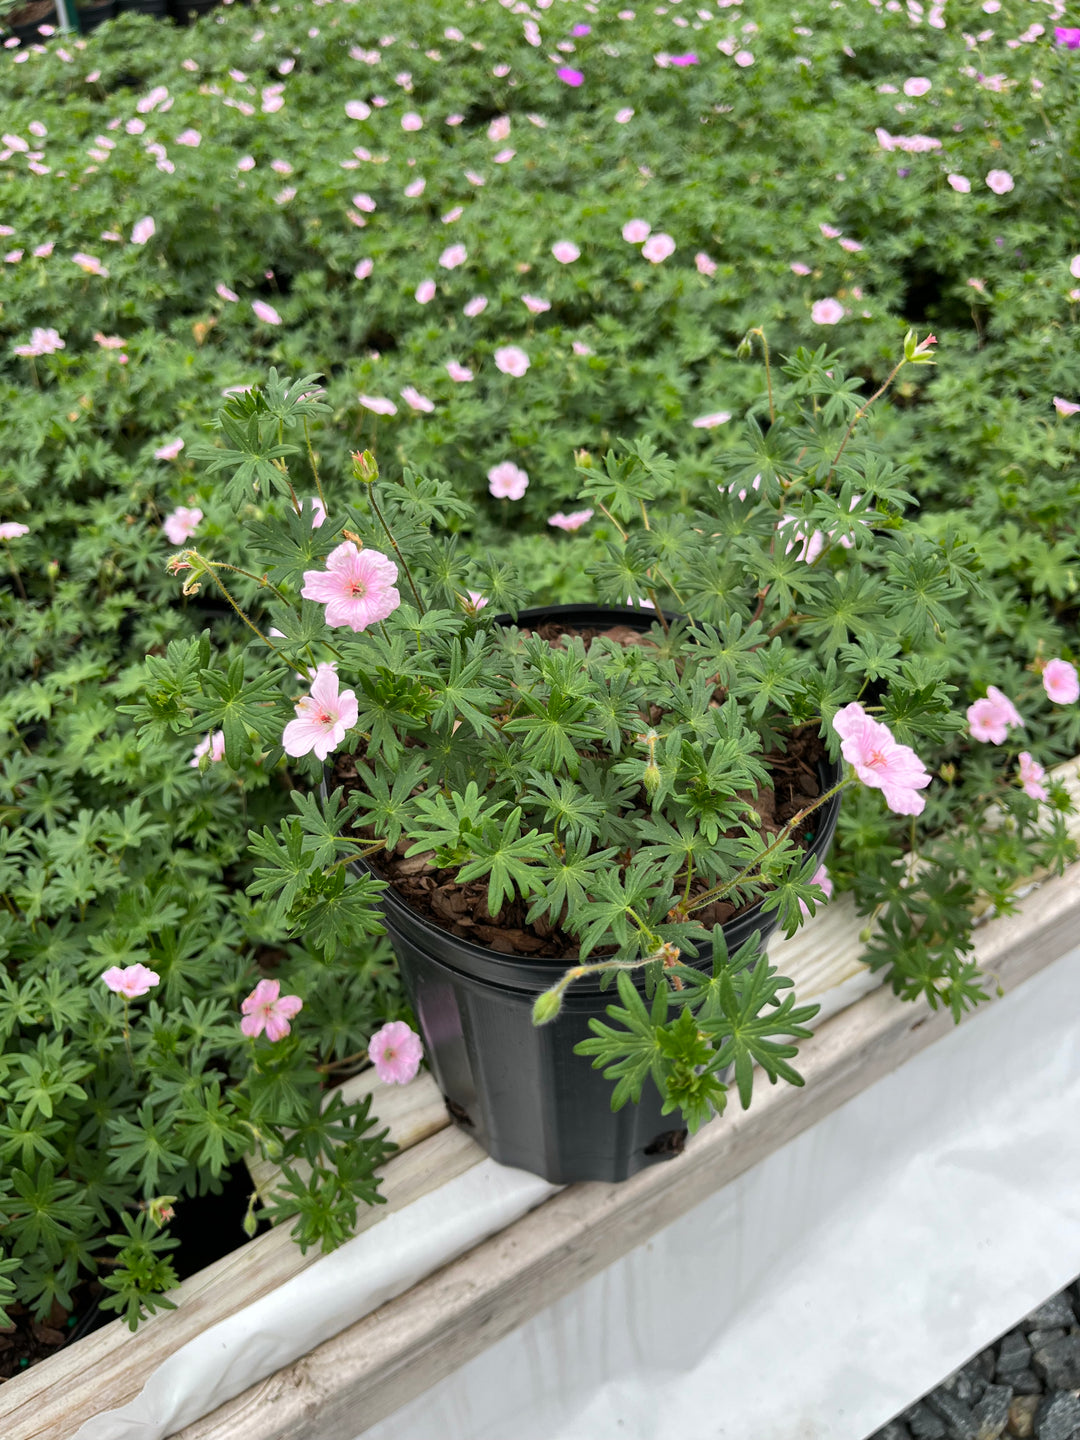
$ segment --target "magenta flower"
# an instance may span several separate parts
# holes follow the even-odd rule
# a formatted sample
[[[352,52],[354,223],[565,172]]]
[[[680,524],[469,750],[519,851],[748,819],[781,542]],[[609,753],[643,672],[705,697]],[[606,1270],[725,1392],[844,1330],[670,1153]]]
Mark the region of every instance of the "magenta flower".
[[[252,309],[257,319],[269,325],[278,325],[282,323],[281,317],[273,306],[261,300],[257,300],[252,303]]]
[[[552,254],[557,261],[562,264],[571,264],[580,257],[580,249],[575,243],[569,240],[559,240],[552,247]]]
[[[824,893],[826,901],[832,897],[834,886],[826,867],[823,863],[818,869],[812,878],[811,883],[821,888]],[[811,913],[808,905],[800,898],[799,907],[804,921],[811,918]]]
[[[177,438],[156,449],[154,453],[154,458],[164,461],[169,461],[177,459],[186,442],[181,438]]]
[[[261,978],[253,991],[241,1003],[242,1019],[240,1025],[241,1033],[255,1040],[265,1029],[268,1040],[275,1042],[290,1034],[290,1020],[302,1009],[303,1003],[299,996],[280,996],[280,981]]]
[[[548,518],[547,525],[569,532],[573,532],[579,529],[591,519],[594,513],[593,509],[585,509],[565,514],[560,511]]]
[[[572,26],[571,34],[576,38],[580,38],[586,36],[591,33],[591,26],[584,23],[579,23]]]
[[[526,352],[518,346],[510,346],[497,348],[494,353],[495,366],[503,373],[516,378],[522,377],[530,367],[530,361]]]
[[[670,235],[662,232],[650,235],[642,247],[642,256],[653,264],[659,264],[671,256],[676,248],[676,243]]]
[[[143,245],[152,238],[156,230],[155,220],[151,217],[147,216],[136,222],[132,230],[131,243],[137,245]]]
[[[528,474],[513,462],[508,460],[491,467],[487,474],[489,491],[494,497],[518,500],[522,499],[529,484]]]
[[[626,222],[622,228],[621,234],[625,241],[632,244],[640,244],[646,240],[651,232],[651,226],[646,220],[635,218]]]
[[[188,763],[191,768],[200,768],[200,762],[203,756],[208,756],[209,763],[216,764],[223,760],[225,753],[225,739],[223,730],[218,730],[204,737],[194,748],[193,757]]]
[[[697,55],[693,52],[689,52],[681,55],[671,55],[669,58],[670,65],[682,68],[695,65],[699,63]]]
[[[1080,49],[1080,28],[1055,26],[1054,33],[1055,45],[1073,50]]]
[[[386,1024],[371,1037],[368,1052],[378,1077],[383,1083],[396,1084],[407,1084],[416,1077],[423,1055],[423,1048],[419,1037],[404,1021],[394,1021]]]
[[[336,547],[328,556],[325,571],[305,571],[301,596],[326,605],[326,623],[330,628],[348,627],[357,633],[386,618],[399,606],[401,597],[395,586],[398,574],[397,566],[384,555],[374,550],[359,550],[353,541],[346,541]],[[353,704],[353,724],[356,712],[354,699]]]
[[[353,690],[340,691],[338,677],[330,664],[320,664],[316,669],[310,693],[295,704],[297,718],[286,724],[281,741],[286,754],[296,758],[313,752],[318,760],[325,761],[329,753],[340,745],[349,729],[356,725],[358,714],[358,704]]]
[[[1069,662],[1060,658],[1054,658],[1047,663],[1042,673],[1042,682],[1047,695],[1055,704],[1070,704],[1076,702],[1080,695],[1080,678],[1075,667]]]
[[[161,981],[159,974],[140,963],[126,967],[112,966],[104,972],[101,977],[108,989],[129,1000],[144,995]]]
[[[968,707],[966,714],[971,736],[976,741],[998,745],[1005,743],[1010,728],[1022,727],[1024,722],[1012,701],[995,686],[989,686],[987,696],[978,700]]]
[[[184,545],[193,535],[204,518],[201,509],[180,507],[169,514],[161,527],[168,541],[175,546]]]
[[[1020,782],[1026,794],[1037,801],[1044,801],[1048,799],[1048,791],[1043,782],[1046,773],[1044,767],[1034,760],[1029,752],[1021,752],[1018,757]]]
[[[887,726],[871,718],[856,701],[839,710],[832,723],[834,729],[841,738],[843,757],[852,765],[859,780],[868,786],[881,789],[888,807],[898,814],[919,815],[925,807],[925,798],[918,792],[930,783],[932,777],[911,747],[898,744]]]
[[[844,316],[846,312],[844,307],[839,300],[830,297],[813,302],[811,313],[811,318],[814,323],[822,325],[832,325],[838,323]]]
[[[1014,179],[1008,171],[994,169],[988,172],[985,178],[986,185],[997,195],[1002,195],[1014,189]]]
[[[0,540],[6,541],[17,538],[25,534],[29,533],[29,527],[18,522],[10,521],[8,522],[0,522]]]
[[[573,88],[576,88],[582,85],[585,77],[583,73],[571,67],[559,67],[556,72],[557,77],[564,83]]]

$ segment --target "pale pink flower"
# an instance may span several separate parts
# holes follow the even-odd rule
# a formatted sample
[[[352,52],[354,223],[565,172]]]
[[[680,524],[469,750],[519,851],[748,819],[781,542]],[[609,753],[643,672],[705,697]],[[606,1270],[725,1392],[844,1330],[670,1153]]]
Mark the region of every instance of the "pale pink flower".
[[[841,248],[850,253],[856,253],[862,251],[864,247],[858,242],[850,238],[842,237],[839,241]]]
[[[207,756],[210,763],[216,764],[224,760],[225,750],[225,739],[223,730],[218,730],[203,738],[194,748],[193,757],[189,762],[190,768],[200,768],[200,763],[203,756]]]
[[[324,760],[343,740],[347,731],[357,723],[358,706],[355,694],[351,689],[339,693],[339,680],[332,665],[321,664],[316,667],[309,695],[303,697],[295,706],[296,718],[285,726],[282,737],[282,744],[286,754],[296,758],[313,752],[318,760]]]
[[[20,248],[6,253],[3,257],[4,262],[10,264],[17,264],[23,257],[24,251]]]
[[[29,527],[19,522],[10,521],[8,522],[0,522],[0,539],[5,541],[21,537],[29,532]]]
[[[327,519],[327,513],[323,502],[319,495],[308,497],[308,507],[312,514],[311,529],[320,529]]]
[[[708,414],[697,418],[692,421],[693,428],[711,429],[726,423],[731,419],[731,413],[722,411]]]
[[[50,241],[36,247],[33,252],[34,256],[38,258],[49,258],[53,252],[55,242]]]
[[[395,586],[398,574],[396,565],[379,551],[358,548],[354,542],[346,541],[336,547],[327,558],[325,571],[305,571],[301,596],[326,605],[326,623],[330,628],[348,627],[357,633],[386,618],[399,606],[401,597]]]
[[[503,115],[492,120],[488,127],[487,134],[490,141],[497,142],[505,141],[509,136],[511,131],[511,121],[509,116]]]
[[[834,886],[826,867],[823,863],[814,874],[811,883],[821,888],[824,893],[826,901],[832,897]],[[799,905],[804,921],[811,918],[811,913],[808,905],[800,898]],[[817,908],[821,908],[821,902],[818,902]]]
[[[223,283],[218,283],[215,288],[218,296],[226,302],[235,303],[239,301],[239,295]]]
[[[870,787],[881,789],[888,807],[898,814],[919,815],[925,807],[925,797],[917,793],[931,782],[932,777],[911,747],[898,744],[887,726],[871,718],[856,701],[839,710],[832,722],[834,730],[841,737],[843,757],[852,765],[859,780]]]
[[[714,275],[718,267],[716,262],[704,252],[698,252],[695,256],[695,265],[699,274],[708,277]]]
[[[823,237],[830,239],[838,239],[842,233],[838,228],[828,223],[819,223],[819,229]]]
[[[552,254],[559,263],[566,264],[574,263],[580,256],[580,249],[575,243],[569,240],[559,240],[552,247]]]
[[[522,377],[530,367],[530,361],[526,352],[518,346],[511,345],[497,348],[494,353],[495,366],[503,373],[518,378]]]
[[[281,318],[276,309],[266,302],[257,300],[252,303],[252,309],[257,319],[271,325],[278,325],[282,323]]]
[[[489,599],[480,592],[470,589],[467,593],[467,603],[465,608],[470,612],[474,614],[487,607],[490,603]]]
[[[493,156],[493,163],[498,164],[506,164],[515,157],[516,151],[510,147],[499,151]]]
[[[423,304],[427,304],[434,298],[437,289],[436,284],[432,279],[424,279],[417,287],[415,293],[415,298],[418,303]]]
[[[401,128],[407,132],[415,132],[420,130],[423,126],[423,120],[421,116],[415,112],[407,112],[402,116],[401,123]]]
[[[368,1053],[378,1077],[384,1084],[407,1084],[416,1077],[423,1055],[423,1048],[419,1037],[403,1020],[385,1024],[370,1039]]]
[[[971,181],[962,175],[954,173],[949,173],[946,178],[949,184],[953,189],[959,193],[968,194],[971,189]]]
[[[425,413],[431,413],[435,407],[434,402],[422,394],[414,387],[410,385],[403,388],[400,393],[402,397],[413,410]]]
[[[616,112],[615,117],[616,123],[625,124],[629,122],[633,117],[635,113],[634,109],[629,107],[625,107]]]
[[[790,263],[790,268],[793,273],[800,276],[805,276],[811,274],[811,267],[802,262],[797,261]]]
[[[155,450],[154,458],[165,461],[173,460],[177,458],[184,447],[184,439],[176,438]]]
[[[825,536],[821,530],[815,530],[808,536],[797,525],[796,517],[788,515],[782,518],[776,526],[778,534],[791,526],[796,526],[790,533],[791,537],[785,547],[785,553],[789,553],[797,546],[801,547],[795,559],[811,565],[824,550]]]
[[[1042,674],[1042,682],[1047,695],[1055,704],[1072,704],[1080,697],[1080,681],[1076,668],[1069,662],[1060,658],[1054,658],[1047,663]]]
[[[593,509],[584,509],[566,514],[560,511],[550,517],[547,521],[548,525],[569,532],[573,532],[579,529],[591,519],[594,513]]]
[[[464,264],[467,259],[467,247],[463,244],[457,243],[445,248],[439,258],[439,265],[449,270]]]
[[[522,498],[529,484],[528,473],[508,459],[492,467],[487,473],[489,491],[495,498],[504,498],[517,501]]]
[[[622,238],[627,242],[633,244],[641,244],[646,240],[651,232],[651,226],[646,220],[635,218],[626,222],[622,228]]]
[[[463,313],[470,318],[474,318],[480,314],[487,308],[488,302],[487,297],[483,295],[477,295],[469,300],[463,307]]]
[[[361,405],[376,414],[391,416],[397,413],[396,403],[386,397],[372,396],[360,394],[358,398]]]
[[[100,331],[94,333],[93,338],[100,348],[108,350],[119,349],[123,349],[128,342],[121,336],[106,336]]]
[[[464,383],[472,381],[474,377],[473,371],[467,367],[462,365],[455,361],[451,361],[446,363],[445,367],[450,379],[457,383]]]
[[[300,997],[291,995],[281,996],[279,980],[260,979],[255,989],[241,1002],[242,1019],[240,1025],[241,1033],[252,1039],[257,1038],[265,1028],[268,1041],[275,1042],[286,1037],[290,1032],[290,1020],[302,1009],[303,1003]]]
[[[155,234],[156,228],[154,218],[147,216],[136,222],[132,230],[131,243],[137,245],[143,245]]]
[[[523,303],[532,314],[538,314],[543,313],[551,308],[551,303],[544,298],[526,294],[521,297]]]
[[[642,247],[642,256],[653,264],[659,264],[671,256],[676,248],[676,243],[670,235],[662,232],[650,235]]]
[[[426,187],[426,179],[419,177],[406,186],[404,192],[407,198],[417,198],[422,195]]]
[[[1042,783],[1046,774],[1044,767],[1034,760],[1029,752],[1021,752],[1018,757],[1020,782],[1026,794],[1037,801],[1047,801],[1049,793],[1046,786]]]
[[[176,144],[191,148],[197,148],[201,143],[201,133],[192,128],[187,128],[176,137]]]
[[[344,106],[346,115],[351,119],[360,121],[369,118],[371,114],[370,106],[362,100],[358,99],[354,99],[347,102]]]
[[[160,982],[160,975],[141,963],[137,963],[127,967],[113,966],[107,969],[101,977],[109,990],[128,999],[140,998]]]
[[[588,345],[583,342],[576,340],[572,342],[572,350],[575,355],[583,357],[590,356],[595,352]]]
[[[166,537],[172,545],[183,546],[195,532],[203,519],[203,512],[198,508],[179,507],[166,517],[162,529]]]
[[[811,313],[812,321],[817,324],[826,325],[832,325],[838,323],[846,313],[844,307],[837,299],[830,297],[816,301],[812,306]]]
[[[450,224],[459,219],[464,212],[462,206],[456,206],[442,216],[440,221],[444,224]]]
[[[912,77],[905,80],[903,87],[904,94],[910,97],[919,97],[927,93],[932,87],[932,82],[926,77]]]
[[[1080,253],[1073,256],[1070,262],[1070,273],[1075,278],[1080,279]]]
[[[106,279],[109,272],[102,264],[99,258],[84,252],[76,252],[71,256],[72,261],[87,274],[99,276]]]
[[[995,169],[988,172],[985,178],[985,183],[996,195],[1002,195],[1014,189],[1014,179],[1008,171]]]
[[[59,335],[55,328],[34,327],[31,332],[31,337],[28,344],[14,347],[14,353],[19,356],[28,357],[36,357],[54,353],[59,350],[65,348],[65,342]]]
[[[167,87],[159,85],[155,87],[145,96],[136,103],[136,110],[141,114],[149,113],[169,97]]]
[[[477,187],[483,187],[486,183],[484,177],[475,171],[470,170],[466,170],[464,174],[469,183]]]
[[[359,210],[365,213],[371,213],[375,211],[377,207],[376,203],[372,197],[365,193],[358,193],[352,197],[352,204]]]
[[[237,161],[237,170],[244,173],[249,172],[256,167],[257,162],[254,157],[250,155],[246,155]]]
[[[126,132],[133,135],[138,135],[144,133],[146,129],[146,123],[140,119],[136,118],[131,118],[126,122],[124,127]]]
[[[1061,397],[1055,396],[1053,400],[1054,407],[1059,415],[1063,417],[1068,417],[1080,411],[1080,404],[1069,401]]]
[[[744,49],[736,52],[734,59],[736,64],[743,68],[753,65],[754,61],[754,54]]]
[[[978,700],[968,707],[966,714],[969,724],[970,736],[977,741],[999,745],[1005,743],[1010,728],[1022,727],[1024,722],[1013,703],[996,686],[989,686],[987,696]]]
[[[368,256],[358,262],[354,269],[354,276],[358,279],[362,280],[367,278],[372,274],[374,266],[373,260]]]

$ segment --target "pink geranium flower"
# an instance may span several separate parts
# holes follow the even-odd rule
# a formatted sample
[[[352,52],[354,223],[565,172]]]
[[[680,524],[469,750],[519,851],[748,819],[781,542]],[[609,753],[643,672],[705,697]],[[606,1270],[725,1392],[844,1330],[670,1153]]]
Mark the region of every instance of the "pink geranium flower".
[[[176,459],[184,447],[184,439],[176,438],[155,450],[154,457],[159,460],[168,461]]]
[[[423,120],[421,116],[415,112],[407,112],[402,116],[401,123],[401,128],[407,132],[416,132],[423,128]]]
[[[0,522],[0,539],[5,541],[21,537],[23,535],[29,533],[29,527],[19,522],[10,521],[8,522]]]
[[[651,226],[646,220],[635,218],[626,222],[622,228],[622,238],[629,243],[640,244],[646,240],[651,232]]]
[[[223,283],[218,283],[215,288],[217,295],[223,300],[229,303],[236,303],[239,299],[239,295]]]
[[[1018,757],[1019,765],[1019,776],[1022,787],[1028,796],[1038,801],[1044,801],[1048,799],[1048,790],[1043,782],[1046,773],[1044,767],[1034,760],[1029,752],[1021,752]]]
[[[470,299],[463,307],[463,313],[470,318],[474,318],[486,309],[488,303],[487,296],[479,295]]]
[[[575,243],[569,240],[559,240],[552,247],[552,254],[559,263],[566,264],[574,263],[580,256],[580,249]]]
[[[291,995],[280,996],[280,982],[276,980],[261,979],[255,988],[241,1003],[242,1019],[240,1025],[241,1033],[255,1040],[265,1029],[268,1040],[275,1042],[290,1034],[290,1020],[302,1009],[303,1003],[300,997]]]
[[[424,279],[417,287],[415,293],[415,298],[418,303],[423,304],[429,303],[435,296],[437,287],[435,282],[430,279]]]
[[[361,405],[374,413],[389,416],[396,414],[397,410],[396,404],[386,397],[372,396],[361,394],[358,398]]]
[[[550,517],[547,522],[550,526],[569,532],[578,530],[591,519],[594,513],[593,509],[584,509],[566,514],[558,512]]]
[[[818,869],[812,878],[811,883],[821,888],[824,893],[826,901],[832,897],[834,886],[826,867],[823,863]],[[804,920],[811,918],[811,912],[809,906],[800,898],[799,907]]]
[[[846,312],[844,307],[839,300],[830,297],[814,302],[811,311],[811,318],[814,323],[824,325],[832,325],[838,323],[844,316]]]
[[[464,383],[472,381],[474,377],[473,371],[467,367],[462,365],[455,361],[448,361],[445,367],[450,379],[457,383]]]
[[[357,723],[358,704],[353,690],[339,691],[339,682],[333,666],[324,663],[317,666],[309,695],[303,697],[295,706],[297,718],[287,723],[283,731],[282,744],[286,754],[297,757],[313,752],[319,760],[324,760],[343,740],[347,731]]]
[[[142,246],[155,234],[156,228],[154,218],[147,216],[136,222],[132,230],[131,243]]]
[[[489,491],[495,498],[506,498],[512,500],[521,500],[529,484],[528,474],[513,462],[508,460],[494,466],[488,471]]]
[[[164,534],[171,544],[178,546],[184,545],[193,535],[204,518],[201,509],[195,508],[179,507],[166,517],[162,527]]]
[[[708,277],[714,275],[718,267],[716,262],[704,252],[698,252],[695,256],[695,265],[699,274]]]
[[[59,350],[65,348],[65,343],[55,328],[36,327],[32,329],[29,343],[14,347],[14,354],[25,357],[36,357],[54,353]]]
[[[1012,701],[997,687],[989,685],[987,696],[978,700],[968,707],[966,714],[971,736],[976,741],[998,745],[1005,743],[1010,728],[1022,727],[1024,722]]]
[[[419,1037],[405,1022],[397,1021],[385,1024],[370,1039],[368,1051],[378,1077],[383,1083],[398,1084],[407,1084],[416,1077],[423,1055],[423,1048]]]
[[[313,529],[321,528],[327,517],[325,506],[321,498],[316,495],[308,497],[307,503],[312,516],[311,525]]]
[[[642,256],[653,264],[659,264],[671,256],[676,248],[676,243],[670,235],[662,232],[650,235],[642,247]]]
[[[1047,695],[1055,704],[1070,704],[1076,702],[1080,695],[1080,678],[1075,667],[1069,662],[1060,658],[1054,658],[1047,663],[1042,673],[1042,682]]]
[[[160,975],[141,963],[137,963],[127,967],[111,966],[101,976],[108,989],[130,1000],[144,995],[160,982]]]
[[[410,385],[403,388],[400,395],[412,409],[419,412],[428,413],[432,412],[435,407],[434,402]]]
[[[257,300],[252,303],[252,309],[257,319],[269,325],[280,325],[282,321],[280,316],[273,306],[261,300]]]
[[[634,109],[629,107],[625,107],[616,112],[615,117],[616,123],[623,124],[627,124],[633,117],[635,113]]]
[[[571,67],[560,67],[556,72],[557,77],[564,83],[573,88],[581,86],[585,78],[583,73]]]
[[[207,756],[210,763],[218,763],[224,759],[225,751],[225,739],[223,730],[218,730],[203,738],[194,748],[193,757],[189,762],[190,768],[200,768],[200,763],[203,756]]]
[[[1072,50],[1080,49],[1080,28],[1055,26],[1054,31],[1054,40],[1056,45]]]
[[[521,298],[527,309],[533,314],[538,314],[543,313],[551,308],[551,302],[542,297],[525,294]]]
[[[707,429],[716,427],[726,423],[731,419],[731,413],[722,411],[708,414],[697,418],[692,421],[692,427]]]
[[[994,169],[988,172],[985,178],[987,186],[997,195],[1002,195],[1014,189],[1014,179],[1008,171]]]
[[[522,377],[530,367],[530,361],[526,352],[518,346],[512,346],[498,347],[494,353],[495,366],[503,373],[518,378]]]
[[[365,120],[371,116],[371,110],[367,103],[359,99],[355,99],[346,102],[345,107],[345,113],[350,119],[359,120]]]
[[[925,807],[925,797],[917,793],[931,782],[932,777],[912,748],[897,743],[887,725],[871,718],[856,701],[839,710],[832,723],[834,729],[841,738],[843,758],[852,765],[859,780],[870,787],[881,789],[888,807],[898,814],[919,815]]]
[[[456,243],[446,248],[439,257],[439,266],[448,269],[453,269],[463,264],[467,259],[467,249],[464,244]]]
[[[325,571],[305,571],[301,596],[326,605],[326,623],[330,628],[348,627],[357,633],[386,618],[400,605],[400,595],[395,585],[398,575],[397,566],[377,550],[360,550],[353,541],[346,541],[336,547],[327,558]],[[355,700],[353,706],[353,724],[355,720]]]
[[[357,263],[354,269],[354,277],[361,280],[368,278],[372,274],[374,266],[373,260],[369,257],[366,257]]]
[[[1053,399],[1053,403],[1058,414],[1064,418],[1066,418],[1080,411],[1080,404],[1066,400],[1062,397],[1056,396]]]

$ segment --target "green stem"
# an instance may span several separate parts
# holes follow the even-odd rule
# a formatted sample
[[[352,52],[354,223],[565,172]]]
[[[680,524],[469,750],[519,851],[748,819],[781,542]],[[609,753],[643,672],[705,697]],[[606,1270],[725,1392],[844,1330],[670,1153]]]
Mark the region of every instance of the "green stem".
[[[825,481],[826,488],[832,479],[841,456],[857,424],[868,412],[873,403],[885,393],[907,360],[904,356],[892,370],[883,384],[855,414],[845,434]]]
[[[771,372],[771,363],[769,346],[763,328],[757,327],[748,333],[758,336],[762,343],[766,373],[770,416],[770,423],[775,424],[776,417]]]
[[[230,605],[246,625],[280,658],[285,659],[283,654],[246,614],[237,603],[210,563],[204,562],[205,567],[204,573],[208,574],[221,591]]]
[[[317,491],[324,510],[327,510],[325,498],[321,485],[321,481],[310,438],[309,425],[306,415],[303,422],[307,452]]]
[[[4,548],[7,553],[10,569],[18,591],[20,596],[25,602],[28,598],[22,582],[20,573],[17,566],[9,544],[5,539]]]
[[[375,496],[375,486],[373,482],[370,486],[370,496],[372,507],[384,530],[387,535],[400,563],[416,601],[419,612],[422,616],[426,612],[418,590],[408,566],[393,534],[378,505]]]

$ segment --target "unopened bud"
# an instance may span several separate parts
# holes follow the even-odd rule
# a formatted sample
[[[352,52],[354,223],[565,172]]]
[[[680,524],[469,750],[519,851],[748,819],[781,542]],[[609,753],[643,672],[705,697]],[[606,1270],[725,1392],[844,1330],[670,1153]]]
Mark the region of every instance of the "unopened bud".
[[[645,767],[643,775],[643,782],[646,792],[650,796],[655,794],[660,784],[661,776],[658,766],[651,760]]]
[[[956,781],[957,771],[955,765],[951,762],[945,762],[940,766],[939,774],[946,784],[952,785]]]
[[[354,478],[365,483],[373,483],[378,477],[379,471],[375,457],[371,451],[367,450],[361,452],[353,452],[352,457]]]
[[[172,1195],[153,1197],[147,1203],[147,1209],[153,1223],[160,1227],[167,1223],[175,1217],[175,1212],[173,1204],[177,1197]]]
[[[752,352],[752,343],[749,333],[742,338],[736,349],[736,358],[741,359],[749,357]]]
[[[562,993],[560,988],[556,986],[538,996],[534,1003],[532,1017],[534,1025],[539,1026],[549,1023],[559,1016],[562,1005]]]

